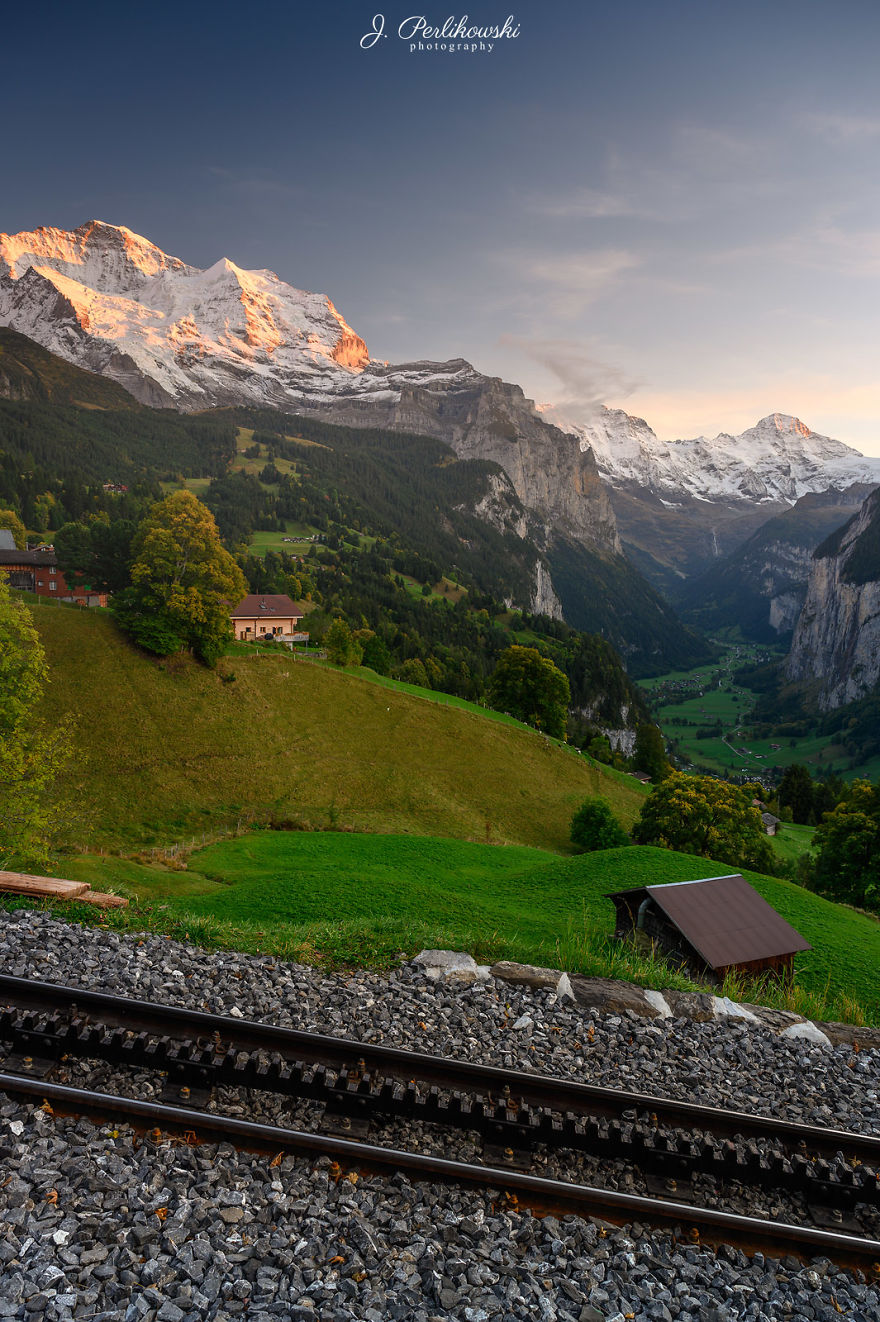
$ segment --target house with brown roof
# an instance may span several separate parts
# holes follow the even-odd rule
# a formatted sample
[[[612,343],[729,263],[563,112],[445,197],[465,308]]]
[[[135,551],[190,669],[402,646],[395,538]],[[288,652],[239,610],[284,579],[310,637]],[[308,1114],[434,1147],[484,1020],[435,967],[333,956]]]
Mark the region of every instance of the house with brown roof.
[[[622,938],[641,935],[671,960],[702,979],[721,982],[729,971],[751,976],[770,972],[784,979],[792,978],[794,955],[813,947],[771,907],[740,874],[641,887],[608,894],[616,909],[615,937]]]
[[[0,529],[0,574],[4,575],[10,588],[84,606],[107,606],[109,595],[86,586],[70,586],[57,566],[57,560],[53,547],[44,543],[37,548],[22,550],[16,548],[12,534],[4,529]]]
[[[307,641],[309,634],[300,632],[299,625],[304,613],[286,594],[249,594],[229,613],[235,638],[240,641],[250,641],[272,638],[277,638],[284,641]]]

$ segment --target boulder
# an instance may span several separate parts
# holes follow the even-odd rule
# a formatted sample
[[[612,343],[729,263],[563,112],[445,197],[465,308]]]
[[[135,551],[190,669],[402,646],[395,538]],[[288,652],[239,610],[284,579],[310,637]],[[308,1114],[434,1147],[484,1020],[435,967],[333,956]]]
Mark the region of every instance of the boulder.
[[[861,1049],[880,1050],[880,1028],[864,1027],[836,1022],[815,1021],[815,1027],[825,1034],[833,1046],[844,1044],[857,1044]]]
[[[797,1024],[806,1022],[805,1017],[794,1012],[781,1010],[749,1003],[744,1003],[742,1008],[752,1013],[761,1025],[779,1034],[785,1029]]]
[[[650,989],[645,989],[644,994],[648,1003],[655,1008],[659,1017],[663,1019],[672,1017],[672,1012],[668,1003],[663,993]]]
[[[575,974],[570,980],[575,1001],[579,1007],[593,1009],[610,1014],[621,1014],[628,1010],[641,1017],[654,1019],[660,1016],[659,1010],[647,1000],[643,989],[632,983],[603,978],[588,978]]]
[[[472,956],[464,952],[441,950],[423,950],[411,961],[416,967],[420,967],[426,976],[434,980],[451,981],[467,984],[475,982],[479,975],[478,966]]]
[[[664,988],[663,995],[669,1006],[673,1016],[677,1018],[688,1018],[698,1022],[710,1022],[716,1017],[714,1007],[715,997],[707,993],[685,992]]]
[[[501,961],[492,965],[489,971],[492,976],[506,982],[535,989],[552,988],[555,992],[562,976],[562,971],[508,961]]]
[[[787,1038],[801,1039],[817,1045],[827,1046],[831,1045],[829,1037],[811,1021],[806,1021],[789,1026],[780,1035]]]
[[[758,1016],[749,1008],[734,1001],[727,997],[713,997],[713,1008],[715,1016],[719,1018],[727,1018],[745,1020],[754,1023],[758,1023]]]

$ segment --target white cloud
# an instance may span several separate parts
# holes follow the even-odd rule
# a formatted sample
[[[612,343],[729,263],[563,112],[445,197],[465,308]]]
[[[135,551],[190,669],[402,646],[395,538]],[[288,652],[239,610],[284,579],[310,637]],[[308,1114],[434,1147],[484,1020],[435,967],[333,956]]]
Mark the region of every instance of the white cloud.
[[[827,112],[814,112],[802,116],[801,122],[814,134],[835,145],[866,143],[880,138],[880,118],[876,117]]]
[[[586,423],[610,395],[622,399],[637,389],[639,383],[621,369],[601,359],[584,342],[563,338],[531,338],[505,334],[500,337],[499,344],[516,350],[531,361],[541,366],[558,382],[561,389],[554,392],[552,404],[572,422]]]

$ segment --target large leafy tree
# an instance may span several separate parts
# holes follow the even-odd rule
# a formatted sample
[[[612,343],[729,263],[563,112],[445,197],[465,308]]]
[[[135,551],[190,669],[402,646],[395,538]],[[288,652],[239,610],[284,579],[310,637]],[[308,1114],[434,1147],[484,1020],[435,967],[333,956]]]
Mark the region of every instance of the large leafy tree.
[[[26,529],[21,519],[12,509],[0,509],[0,529],[5,529],[12,532],[14,542],[17,549],[24,549],[26,541]]]
[[[542,656],[537,649],[514,645],[502,652],[490,682],[489,693],[493,708],[507,712],[557,738],[562,738],[565,730],[570,691],[568,679],[552,661]]]
[[[130,584],[131,548],[136,525],[130,520],[121,519],[108,522],[100,520],[66,523],[54,535],[53,542],[59,567],[70,586],[85,586],[94,590],[116,594]]]
[[[189,492],[181,489],[154,505],[138,527],[132,543],[131,586],[114,598],[114,613],[120,625],[140,646],[159,655],[167,655],[186,647],[208,665],[214,664],[231,635],[230,610],[246,593],[246,583],[240,568],[221,544],[217,527],[211,512]]]
[[[633,840],[640,844],[653,844],[714,859],[737,867],[749,867],[762,871],[774,871],[774,854],[765,834],[760,811],[753,805],[751,792],[711,777],[695,777],[673,772],[652,791],[633,830]]]
[[[871,785],[868,781],[855,780],[843,800],[824,819],[814,835],[814,846],[817,851],[815,881],[817,888],[839,901],[880,910],[880,785]]]
[[[0,574],[0,869],[38,865],[45,857],[53,810],[47,797],[53,781],[69,757],[69,740],[67,726],[48,727],[39,717],[38,708],[48,676],[44,649],[28,609],[10,595],[4,578]]]
[[[777,795],[780,808],[789,808],[793,822],[800,824],[809,824],[814,810],[814,785],[808,768],[801,764],[793,763],[787,767],[780,781]]]

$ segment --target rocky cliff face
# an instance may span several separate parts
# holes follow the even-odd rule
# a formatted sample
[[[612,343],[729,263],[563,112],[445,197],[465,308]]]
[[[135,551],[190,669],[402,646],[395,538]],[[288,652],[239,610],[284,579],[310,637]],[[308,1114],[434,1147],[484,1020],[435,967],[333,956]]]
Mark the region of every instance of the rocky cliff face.
[[[830,710],[865,696],[880,679],[880,489],[869,496],[853,519],[816,552],[805,600],[796,627],[787,666],[788,679],[810,686],[820,710]]]
[[[792,508],[768,520],[744,545],[678,591],[678,603],[686,617],[708,631],[736,622],[747,637],[766,643],[792,631],[804,600],[813,563],[813,552],[829,534],[847,522],[869,493],[870,488],[860,484],[843,491],[832,490],[802,496]]]
[[[301,410],[342,424],[380,426],[403,432],[436,436],[448,442],[462,459],[484,459],[497,463],[507,474],[522,505],[544,525],[547,538],[558,532],[615,555],[621,552],[613,510],[591,450],[582,448],[576,439],[544,421],[519,386],[484,376],[462,359],[442,364],[420,362],[387,368],[372,363],[363,372],[357,388],[346,397],[314,401]]]

